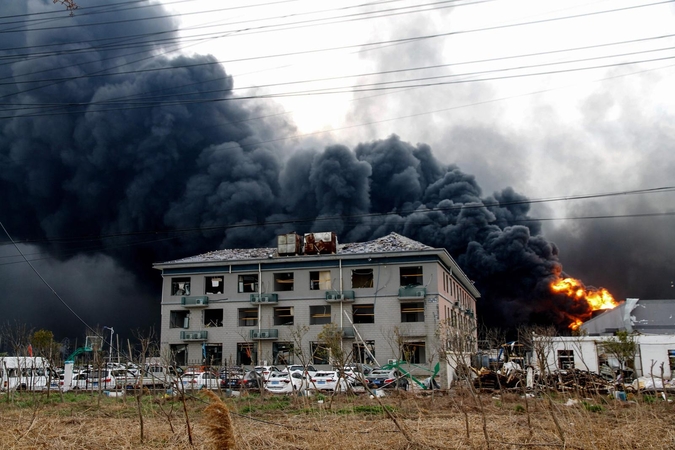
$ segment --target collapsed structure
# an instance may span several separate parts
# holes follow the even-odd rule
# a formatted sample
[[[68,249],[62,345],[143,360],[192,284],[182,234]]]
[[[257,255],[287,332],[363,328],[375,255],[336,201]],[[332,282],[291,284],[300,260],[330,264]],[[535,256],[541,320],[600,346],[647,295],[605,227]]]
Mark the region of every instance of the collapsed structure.
[[[299,352],[315,365],[331,364],[330,355],[321,350],[319,335],[327,324],[335,324],[342,332],[342,348],[351,354],[351,361],[376,365],[403,359],[412,364],[423,366],[433,365],[446,344],[439,345],[439,329],[466,335],[465,344],[470,352],[476,345],[476,301],[481,295],[446,250],[433,248],[395,233],[368,242],[339,244],[334,232],[299,235],[292,233],[278,236],[277,248],[226,249],[154,265],[163,275],[161,342],[163,354],[170,354],[176,365],[204,364],[221,365],[286,364],[299,363]]]

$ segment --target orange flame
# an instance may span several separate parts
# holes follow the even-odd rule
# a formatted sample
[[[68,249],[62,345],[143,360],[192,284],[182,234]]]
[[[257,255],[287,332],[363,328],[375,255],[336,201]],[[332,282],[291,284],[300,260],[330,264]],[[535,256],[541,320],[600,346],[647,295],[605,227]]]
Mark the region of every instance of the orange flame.
[[[590,288],[586,288],[581,281],[573,278],[564,278],[551,283],[550,288],[556,293],[561,293],[578,301],[583,301],[587,303],[590,311],[588,314],[578,317],[570,316],[572,323],[568,326],[573,330],[579,329],[584,320],[589,319],[593,311],[612,309],[619,305],[618,303],[606,289],[602,288],[598,289]]]

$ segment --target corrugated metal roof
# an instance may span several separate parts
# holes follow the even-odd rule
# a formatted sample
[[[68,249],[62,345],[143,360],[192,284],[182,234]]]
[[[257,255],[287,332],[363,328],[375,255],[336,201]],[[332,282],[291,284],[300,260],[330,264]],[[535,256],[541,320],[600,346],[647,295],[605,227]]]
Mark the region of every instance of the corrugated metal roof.
[[[416,251],[433,250],[434,248],[393,232],[388,235],[371,241],[356,243],[339,244],[337,250],[337,255],[365,254],[409,251]],[[198,263],[203,262],[232,261],[251,260],[265,258],[276,255],[276,248],[272,247],[270,248],[226,249],[213,251],[202,254],[163,263],[164,264]]]

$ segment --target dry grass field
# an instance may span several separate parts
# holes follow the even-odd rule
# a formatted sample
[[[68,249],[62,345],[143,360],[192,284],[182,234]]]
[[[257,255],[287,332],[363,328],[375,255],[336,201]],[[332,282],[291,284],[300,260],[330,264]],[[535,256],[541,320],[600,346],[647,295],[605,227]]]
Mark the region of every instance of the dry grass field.
[[[422,449],[634,449],[675,449],[675,404],[648,396],[638,396],[622,402],[602,397],[579,399],[575,405],[567,404],[570,397],[555,393],[526,399],[516,394],[502,395],[482,394],[479,399],[459,390],[453,390],[443,395],[421,396],[408,392],[386,396],[379,401],[364,395],[327,397],[320,404],[317,397],[261,397],[257,394],[223,399],[233,426],[214,430],[212,425],[222,425],[228,416],[219,401],[199,392],[186,399],[187,421],[183,401],[144,395],[139,405],[133,397],[112,398],[89,394],[66,394],[62,400],[58,394],[17,393],[12,397],[0,395],[0,449],[195,449],[228,448],[226,436],[232,430],[236,449]],[[143,417],[143,439],[139,415],[139,406]]]

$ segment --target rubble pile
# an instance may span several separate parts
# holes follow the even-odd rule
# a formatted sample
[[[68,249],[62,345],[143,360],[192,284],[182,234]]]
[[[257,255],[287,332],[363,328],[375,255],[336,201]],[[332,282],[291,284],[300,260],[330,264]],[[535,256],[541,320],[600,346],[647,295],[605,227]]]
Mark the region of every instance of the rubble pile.
[[[543,379],[540,378],[539,383],[545,386],[553,387],[560,391],[569,391],[580,392],[590,394],[607,394],[612,388],[612,383],[607,380],[598,374],[592,372],[574,369],[559,371],[549,374]]]
[[[522,389],[525,377],[525,373],[521,371],[511,371],[507,374],[504,374],[500,371],[494,371],[483,367],[478,371],[474,369],[474,372],[477,376],[474,381],[474,387],[478,389],[490,391],[505,389]]]
[[[484,391],[510,390],[537,389],[555,389],[562,392],[572,391],[587,394],[605,394],[613,390],[613,384],[601,376],[592,372],[575,369],[555,371],[544,376],[533,371],[530,384],[527,383],[527,371],[521,370],[511,370],[505,373],[484,368],[478,370],[473,369],[476,376],[473,383],[475,388]]]
[[[371,241],[356,243],[351,243],[340,245],[338,253],[343,254],[353,254],[376,253],[387,252],[406,251],[429,250],[434,248],[403,236],[392,231],[390,234]]]

